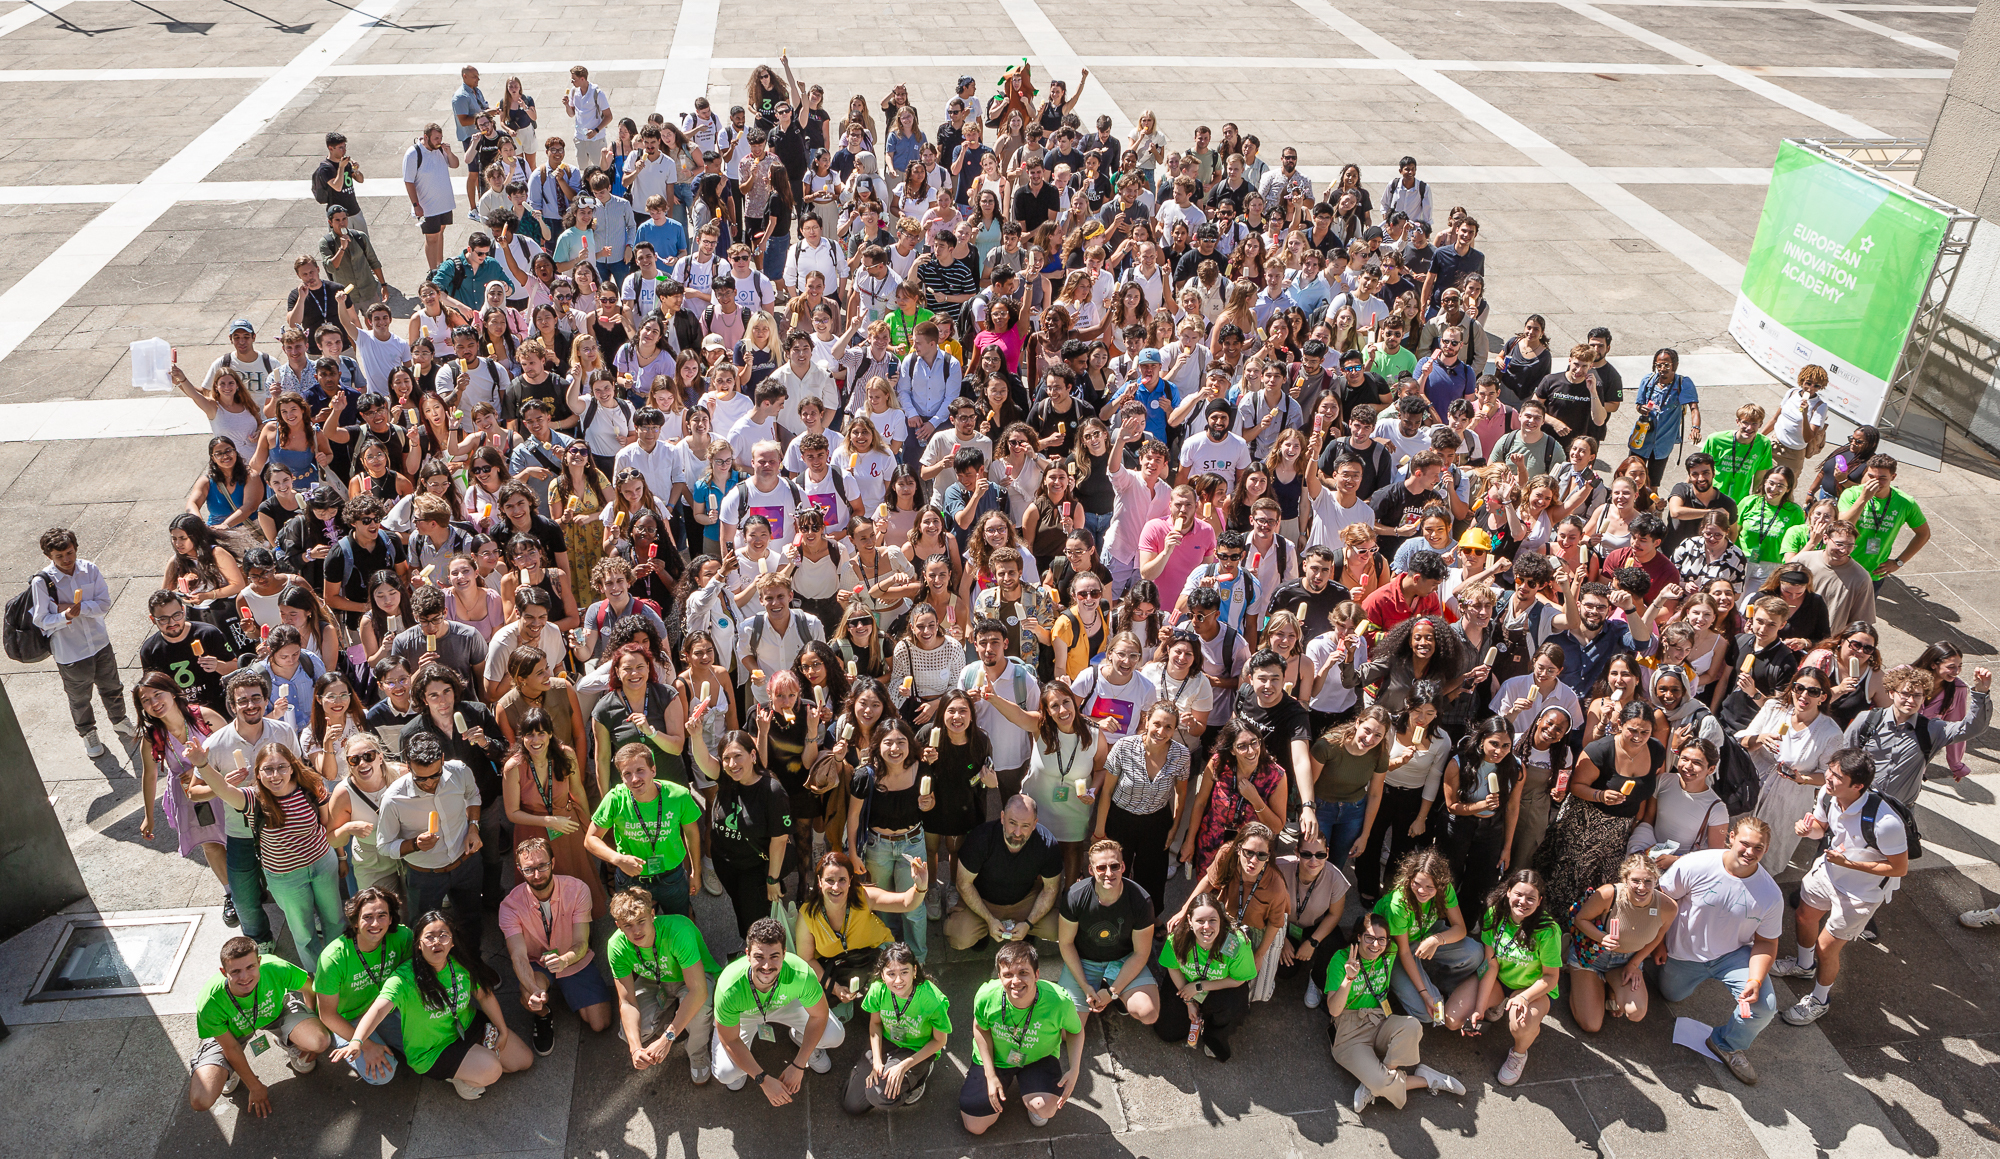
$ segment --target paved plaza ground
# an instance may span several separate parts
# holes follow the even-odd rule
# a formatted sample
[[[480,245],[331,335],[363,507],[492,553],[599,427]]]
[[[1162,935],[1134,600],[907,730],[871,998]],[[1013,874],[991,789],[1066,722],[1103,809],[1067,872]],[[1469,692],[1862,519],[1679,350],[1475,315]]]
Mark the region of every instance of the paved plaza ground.
[[[726,109],[752,67],[788,46],[800,78],[826,85],[830,107],[906,82],[928,127],[962,71],[987,79],[1025,55],[1043,78],[1092,70],[1079,113],[1111,113],[1122,131],[1150,108],[1175,146],[1226,120],[1298,153],[1318,180],[1354,160],[1377,191],[1402,153],[1418,156],[1440,207],[1463,204],[1481,219],[1496,333],[1539,311],[1560,350],[1597,324],[1612,328],[1629,387],[1657,346],[1681,349],[1713,431],[1741,401],[1777,398],[1724,331],[1780,137],[1927,136],[1973,8],[1958,5],[1744,0],[1417,0],[1366,6],[1325,0],[1217,0],[1173,7],[1122,0],[895,0],[889,3],[438,4],[405,0],[0,0],[0,95],[11,112],[0,168],[0,588],[17,591],[45,526],[72,526],[114,590],[113,644],[131,665],[166,555],[165,532],[199,466],[207,427],[185,403],[132,391],[126,349],[137,338],[166,337],[192,372],[223,351],[228,320],[248,315],[273,350],[294,255],[315,250],[324,218],[304,186],[326,129],[345,131],[370,178],[362,201],[392,282],[409,292],[424,271],[397,177],[412,132],[444,116],[460,63],[481,63],[489,94],[517,73],[555,126],[566,67],[586,62],[619,116],[685,108],[700,91]],[[1219,1066],[1122,1018],[1093,1021],[1077,1102],[1040,1131],[1013,1114],[977,1147],[994,1155],[1127,1156],[1346,1154],[1608,1156],[2000,1155],[2000,1001],[1993,934],[1960,930],[1956,912],[2000,899],[2000,766],[1982,737],[1966,782],[1932,781],[1922,799],[1927,856],[1883,917],[1881,943],[1856,947],[1829,1016],[1808,1030],[1773,1024],[1751,1052],[1765,1079],[1753,1089],[1669,1040],[1673,1016],[1718,1017],[1719,990],[1587,1040],[1554,1016],[1518,1088],[1494,1085],[1502,1042],[1432,1038],[1424,1057],[1472,1088],[1465,1100],[1417,1097],[1406,1111],[1347,1109],[1353,1081],[1328,1060],[1321,1013],[1304,1011],[1296,983],[1256,1010],[1232,1063]],[[185,1059],[195,1043],[188,993],[212,967],[221,892],[207,869],[139,836],[135,767],[120,755],[87,762],[72,733],[52,667],[0,668],[99,912],[193,908],[204,921],[175,995],[22,1006],[22,989],[48,953],[45,929],[0,946],[5,1155],[114,1156],[870,1156],[968,1152],[954,1097],[970,1053],[966,997],[987,971],[983,955],[937,953],[932,965],[960,1004],[959,1031],[923,1105],[895,1116],[845,1117],[837,1097],[860,1033],[793,1106],[773,1111],[754,1093],[690,1088],[679,1060],[642,1078],[609,1035],[582,1041],[566,1019],[553,1054],[472,1104],[410,1075],[375,1090],[330,1067],[296,1080],[266,1055],[276,1115],[258,1121],[236,1096],[208,1114],[185,1109]],[[1898,483],[1923,503],[1937,534],[1913,566],[1883,589],[1884,651],[1899,660],[1944,637],[1979,659],[2000,652],[2000,463],[1954,438],[1941,473],[1906,468]],[[719,952],[737,944],[723,905],[702,897],[698,917]]]

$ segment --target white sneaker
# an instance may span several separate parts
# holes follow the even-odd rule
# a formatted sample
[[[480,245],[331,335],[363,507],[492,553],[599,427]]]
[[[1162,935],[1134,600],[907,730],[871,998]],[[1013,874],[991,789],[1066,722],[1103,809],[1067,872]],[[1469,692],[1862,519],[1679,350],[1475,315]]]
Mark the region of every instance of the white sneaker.
[[[824,1047],[815,1050],[809,1061],[810,1068],[814,1073],[823,1074],[829,1073],[832,1066],[830,1057]]]
[[[712,1067],[706,1063],[697,1065],[690,1066],[691,1083],[697,1086],[704,1085],[712,1079]]]
[[[1528,1056],[1524,1053],[1510,1049],[1506,1058],[1497,1075],[1498,1082],[1505,1087],[1517,1084],[1524,1071]]]
[[[477,1100],[483,1095],[485,1088],[458,1078],[454,1076],[448,1080],[462,1099],[469,1101]]]
[[[746,1074],[731,1082],[725,1083],[726,1088],[732,1091],[741,1091],[746,1085],[748,1076]]]
[[[128,749],[138,747],[140,732],[136,724],[130,718],[114,722],[113,728],[114,734],[118,736]]]
[[[99,738],[94,729],[82,736],[88,758],[94,760],[105,755],[108,750]]]
[[[1826,1014],[1830,1009],[1830,1002],[1817,999],[1812,994],[1808,994],[1782,1013],[1783,1018],[1789,1025],[1800,1026],[1810,1025]]]
[[[1179,870],[1180,863],[1177,855],[1170,855],[1166,863],[1166,872],[1165,879],[1172,882]]]
[[[1046,1126],[1049,1120],[1029,1110],[1027,1116],[1032,1126],[1039,1128]]]
[[[234,1093],[241,1085],[241,1077],[232,1070],[221,1089],[221,1095],[226,1097]]]
[[[928,920],[933,922],[942,920],[944,913],[944,896],[941,888],[933,887],[927,895],[926,912]]]
[[[711,859],[704,857],[702,870],[704,891],[711,896],[719,897],[723,895],[725,891]]]
[[[287,1064],[294,1074],[303,1075],[309,1074],[316,1069],[319,1061],[317,1055],[308,1057],[302,1052],[293,1047],[287,1046],[288,1060]]]
[[[1466,1093],[1463,1084],[1455,1078],[1436,1070],[1428,1065],[1419,1063],[1413,1069],[1412,1073],[1426,1080],[1429,1090],[1434,1094],[1442,1092],[1461,1097]]]
[[[1968,928],[1981,928],[2000,925],[2000,907],[1979,909],[1962,912],[1958,918],[1960,924]]]
[[[1304,1006],[1309,1009],[1317,1009],[1321,1006],[1323,999],[1322,992],[1316,980],[1309,979],[1304,998]]]
[[[1352,1106],[1356,1113],[1360,1113],[1373,1103],[1375,1097],[1372,1091],[1364,1084],[1358,1083],[1351,1101]]]
[[[1787,956],[1776,960],[1770,970],[1770,975],[1778,977],[1811,977],[1816,975],[1816,966],[1802,966],[1795,956]]]

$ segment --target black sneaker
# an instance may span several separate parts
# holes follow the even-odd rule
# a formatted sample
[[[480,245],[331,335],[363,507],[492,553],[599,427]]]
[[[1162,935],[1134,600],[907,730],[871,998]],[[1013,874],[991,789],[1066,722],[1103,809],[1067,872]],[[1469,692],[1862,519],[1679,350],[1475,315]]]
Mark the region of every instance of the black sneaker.
[[[534,1017],[532,1031],[532,1044],[536,1055],[547,1056],[552,1052],[555,1040],[555,1028],[552,1015],[543,1014]]]
[[[231,928],[238,928],[240,920],[233,902],[233,897],[226,893],[222,908],[221,919],[224,925]]]

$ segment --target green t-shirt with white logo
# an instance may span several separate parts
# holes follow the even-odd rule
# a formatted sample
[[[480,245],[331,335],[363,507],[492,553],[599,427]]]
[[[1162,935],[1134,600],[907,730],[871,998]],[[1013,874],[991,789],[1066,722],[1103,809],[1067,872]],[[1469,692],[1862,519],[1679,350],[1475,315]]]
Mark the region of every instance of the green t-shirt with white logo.
[[[478,1012],[475,999],[476,981],[455,958],[447,958],[445,968],[439,972],[438,981],[449,999],[444,1009],[433,1008],[426,1003],[417,985],[411,964],[406,963],[384,986],[382,993],[395,1003],[400,1013],[405,1057],[416,1073],[427,1073],[445,1049],[458,1041],[471,1025]]]
[[[1055,982],[1037,979],[1035,1001],[1026,1011],[1008,1001],[1003,983],[997,978],[985,982],[976,993],[974,1005],[975,1025],[988,1029],[998,1056],[993,1063],[1000,1068],[1016,1068],[1054,1055],[1061,1049],[1063,1032],[1082,1033],[1082,1023],[1070,994]],[[974,1065],[983,1065],[985,1060],[975,1038]]]
[[[1183,962],[1175,953],[1173,938],[1166,938],[1157,961],[1167,969],[1177,969],[1191,983],[1231,979],[1247,982],[1255,977],[1258,969],[1252,943],[1238,931],[1233,929],[1224,936],[1214,953],[1202,948],[1198,941],[1192,944],[1187,961]],[[1196,1001],[1205,1001],[1209,992],[1203,992]]]
[[[808,1008],[824,1000],[824,990],[813,970],[802,958],[788,952],[784,957],[777,982],[770,991],[756,991],[750,977],[750,960],[747,956],[737,959],[724,968],[717,983],[714,1005],[716,1026],[724,1028],[738,1027],[745,1016],[755,1016],[775,1011],[795,1001]]]
[[[1482,941],[1494,948],[1501,984],[1509,991],[1523,990],[1542,978],[1546,969],[1561,969],[1561,932],[1553,922],[1544,922],[1536,928],[1523,946],[1519,926],[1510,918],[1497,921],[1490,914],[1482,930]],[[1551,1000],[1559,996],[1559,989],[1552,987],[1547,995]]]
[[[1339,1009],[1332,1009],[1333,1000],[1342,985],[1347,982],[1346,969],[1349,958],[1357,953],[1356,947],[1350,946],[1332,954],[1323,986],[1332,1015],[1345,1010],[1364,1010],[1372,1008],[1383,1008],[1391,992],[1391,975],[1397,961],[1396,954],[1384,952],[1372,960],[1361,959],[1358,973],[1348,988],[1344,1002]]]
[[[251,995],[238,996],[228,992],[226,975],[217,973],[206,986],[197,1005],[196,1030],[203,1038],[214,1038],[226,1030],[240,1042],[248,1039],[261,1027],[280,1017],[284,1013],[286,995],[311,984],[311,977],[303,969],[281,958],[267,954],[261,956],[257,986]]]
[[[607,943],[606,955],[613,978],[636,977],[654,983],[679,983],[688,966],[698,964],[708,973],[720,972],[721,968],[706,944],[698,928],[689,918],[679,915],[659,915],[654,918],[652,947],[640,947],[621,931],[614,932]]]
[[[381,945],[366,954],[360,952],[353,938],[342,936],[327,946],[320,957],[318,979],[325,992],[336,997],[340,1017],[353,1021],[361,1017],[380,994],[390,978],[414,955],[414,935],[406,926],[395,926],[388,931]]]
[[[862,1011],[881,1014],[884,1039],[907,1050],[920,1050],[932,1040],[935,1031],[951,1032],[952,1026],[949,1016],[949,1001],[940,989],[930,980],[918,983],[908,1000],[897,1000],[886,984],[878,979],[872,983],[862,1001]]]
[[[683,863],[687,852],[680,833],[681,826],[697,821],[702,807],[689,790],[675,783],[655,780],[659,794],[650,802],[634,802],[629,789],[622,782],[607,793],[591,818],[593,823],[608,830],[612,846],[620,853],[636,857],[647,863],[641,877],[670,873]]]

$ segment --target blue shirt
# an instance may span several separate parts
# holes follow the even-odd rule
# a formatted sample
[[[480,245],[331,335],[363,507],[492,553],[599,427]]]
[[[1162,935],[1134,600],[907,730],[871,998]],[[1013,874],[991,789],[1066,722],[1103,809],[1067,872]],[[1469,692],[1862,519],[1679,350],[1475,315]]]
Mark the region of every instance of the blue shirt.
[[[1638,406],[1641,412],[1650,416],[1651,426],[1646,438],[1635,453],[1647,459],[1664,459],[1681,440],[1684,405],[1698,405],[1699,399],[1695,384],[1686,375],[1677,375],[1672,381],[1660,383],[1657,373],[1648,373],[1639,386]]]
[[[1310,317],[1321,307],[1330,300],[1330,289],[1324,278],[1319,276],[1304,277],[1302,272],[1289,281],[1286,291],[1287,296]]]
[[[1440,418],[1444,417],[1451,402],[1473,394],[1477,379],[1476,371],[1462,358],[1448,368],[1439,360],[1432,360],[1421,379],[1425,395]]]
[[[1151,389],[1147,388],[1142,381],[1136,384],[1135,397],[1146,406],[1146,430],[1150,436],[1164,443],[1168,440],[1168,414],[1182,402],[1177,388],[1166,377],[1161,377]]]
[[[1231,583],[1225,584],[1218,580],[1215,586],[1222,599],[1219,611],[1219,621],[1242,633],[1249,609],[1256,603],[1258,591],[1255,579],[1244,565],[1239,565],[1237,578]],[[1199,588],[1203,579],[1220,574],[1220,565],[1213,561],[1196,566],[1189,574],[1180,595],[1185,596]],[[1167,596],[1162,592],[1163,602],[1171,603]]]
[[[462,145],[478,133],[476,125],[456,123],[456,117],[462,115],[476,117],[479,113],[487,110],[489,106],[481,91],[475,87],[462,84],[452,99],[451,106],[454,116],[457,139]]]
[[[637,241],[652,243],[663,269],[668,261],[690,252],[685,228],[671,218],[667,218],[663,223],[656,225],[649,218],[646,222],[639,224],[636,231]]]
[[[1007,488],[997,486],[989,486],[980,502],[976,513],[969,526],[961,527],[955,517],[971,502],[972,492],[955,481],[944,492],[938,503],[939,510],[945,516],[946,524],[962,549],[966,546],[979,519],[989,512],[1002,510],[1001,503]]]
[[[1561,647],[1565,658],[1561,681],[1581,697],[1588,697],[1591,690],[1607,669],[1610,659],[1622,652],[1638,653],[1639,647],[1625,621],[1607,620],[1604,626],[1589,643],[1584,643],[1567,630],[1555,634],[1549,639]]]

